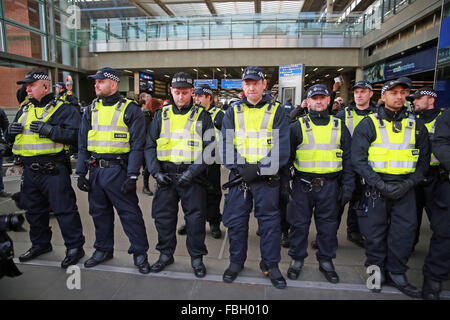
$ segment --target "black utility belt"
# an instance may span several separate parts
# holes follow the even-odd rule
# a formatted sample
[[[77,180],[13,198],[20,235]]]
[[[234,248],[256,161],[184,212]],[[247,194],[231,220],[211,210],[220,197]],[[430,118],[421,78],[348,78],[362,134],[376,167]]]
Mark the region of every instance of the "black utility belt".
[[[309,186],[314,187],[323,187],[325,183],[335,181],[339,178],[338,177],[330,178],[323,177],[319,177],[313,178],[300,175],[297,174],[296,177],[303,183]]]
[[[87,163],[88,168],[109,168],[122,167],[126,167],[127,165],[127,161],[122,159],[115,159],[109,160],[101,159],[91,158],[87,160],[85,160],[86,165]]]
[[[32,170],[33,171],[39,172],[46,175],[55,175],[59,174],[59,171],[58,166],[67,166],[69,162],[65,161],[51,161],[47,162],[40,162],[26,163],[22,163],[23,166]]]

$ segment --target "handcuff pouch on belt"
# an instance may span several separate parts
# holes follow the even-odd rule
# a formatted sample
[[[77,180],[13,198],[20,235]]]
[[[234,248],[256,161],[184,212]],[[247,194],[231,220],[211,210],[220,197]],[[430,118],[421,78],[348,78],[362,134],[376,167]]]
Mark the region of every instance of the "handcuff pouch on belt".
[[[300,178],[300,180],[302,183],[302,184],[301,188],[304,193],[313,191],[316,192],[320,192],[322,189],[327,179],[323,178],[315,178],[311,180],[308,180],[304,178]]]
[[[126,169],[127,164],[125,160],[123,159],[115,159],[111,160],[99,159],[96,158],[91,156],[88,160],[84,160],[86,164],[89,169],[94,168],[108,168],[121,167]]]
[[[58,163],[52,162],[48,162],[44,163],[32,163],[29,165],[28,166],[31,170],[40,172],[41,173],[45,175],[57,175],[59,174],[59,170],[57,167]]]

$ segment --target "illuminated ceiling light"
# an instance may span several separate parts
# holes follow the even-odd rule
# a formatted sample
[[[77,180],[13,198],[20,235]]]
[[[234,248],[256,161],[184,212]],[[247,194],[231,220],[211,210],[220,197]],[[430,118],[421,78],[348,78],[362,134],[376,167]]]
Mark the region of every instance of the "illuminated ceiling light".
[[[124,70],[124,71],[130,73],[134,73],[132,71],[128,70]]]
[[[309,74],[307,74],[306,73],[305,78],[309,76]]]
[[[316,68],[312,70],[314,71],[314,72],[318,70],[318,68]]]
[[[170,76],[168,75],[164,75],[164,77],[170,78]]]
[[[331,75],[327,74],[326,73],[325,77],[329,77]]]
[[[148,72],[154,73],[154,71],[153,70],[147,69],[147,71],[150,71]]]
[[[339,72],[343,70],[345,68],[341,68],[337,70]]]
[[[216,68],[216,70],[220,72],[222,70],[220,68]]]
[[[197,72],[198,72],[198,70],[194,68],[193,70]]]

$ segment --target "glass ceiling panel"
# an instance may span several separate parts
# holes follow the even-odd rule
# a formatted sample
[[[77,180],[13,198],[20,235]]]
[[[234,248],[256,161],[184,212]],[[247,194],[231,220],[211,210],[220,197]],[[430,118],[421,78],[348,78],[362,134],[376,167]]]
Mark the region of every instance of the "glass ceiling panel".
[[[254,13],[254,2],[213,2],[214,6],[216,10],[219,15],[234,14],[249,14]]]
[[[166,6],[177,16],[190,16],[205,15],[209,15],[210,13],[209,9],[208,8],[205,3],[190,3],[188,4],[167,4]]]
[[[261,12],[264,13],[279,13],[298,12],[300,11],[303,5],[304,1],[262,1],[261,6]]]

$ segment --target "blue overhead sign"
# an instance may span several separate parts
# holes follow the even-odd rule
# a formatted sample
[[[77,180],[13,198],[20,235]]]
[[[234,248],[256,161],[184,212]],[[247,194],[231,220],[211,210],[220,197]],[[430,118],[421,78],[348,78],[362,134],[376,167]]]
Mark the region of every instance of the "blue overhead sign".
[[[297,65],[280,66],[279,69],[279,77],[285,77],[300,76],[302,73],[302,64],[295,64]]]
[[[221,88],[224,89],[242,89],[242,80],[240,79],[222,79],[221,82]]]
[[[196,79],[198,80],[194,80],[194,86],[196,89],[199,85],[203,85],[205,84],[209,85],[211,89],[218,89],[218,80],[216,79]]]

